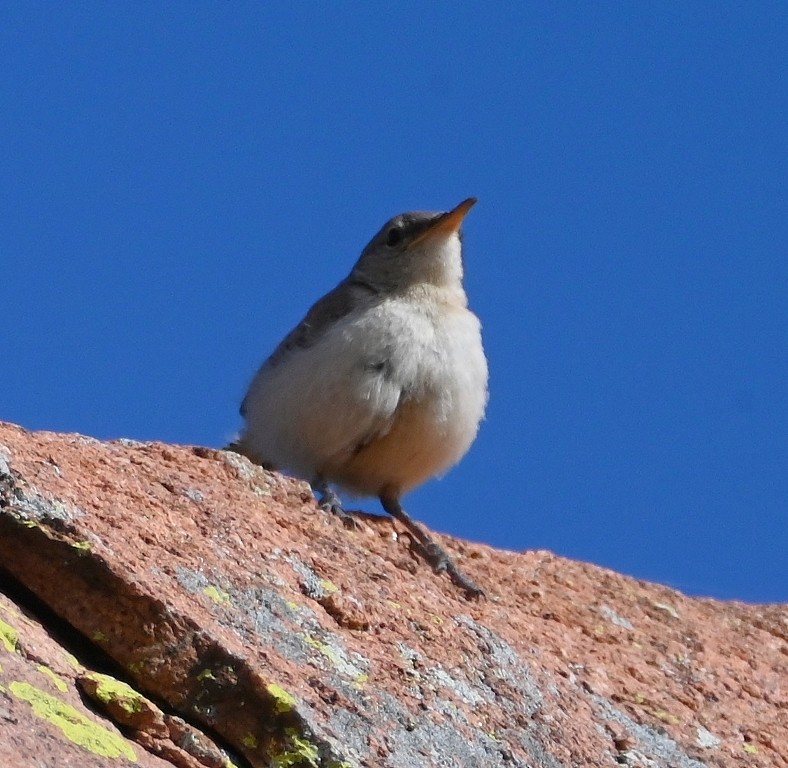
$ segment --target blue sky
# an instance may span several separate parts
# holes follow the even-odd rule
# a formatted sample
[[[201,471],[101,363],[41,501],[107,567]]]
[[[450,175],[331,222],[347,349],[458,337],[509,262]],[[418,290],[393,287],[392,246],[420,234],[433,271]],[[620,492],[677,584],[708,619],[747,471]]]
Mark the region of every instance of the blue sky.
[[[788,17],[781,3],[304,3],[278,6],[255,2],[38,3],[30,0],[0,7],[0,288],[2,292],[0,418],[31,428],[219,446],[239,427],[237,406],[256,367],[314,300],[343,278],[367,241],[390,215],[409,209],[447,209],[471,194],[480,198],[465,225],[466,282],[472,306],[482,319],[491,370],[491,397],[487,419],[471,452],[453,472],[406,497],[408,511],[437,530],[515,550],[544,548],[698,594],[758,601],[788,600],[788,63]]]

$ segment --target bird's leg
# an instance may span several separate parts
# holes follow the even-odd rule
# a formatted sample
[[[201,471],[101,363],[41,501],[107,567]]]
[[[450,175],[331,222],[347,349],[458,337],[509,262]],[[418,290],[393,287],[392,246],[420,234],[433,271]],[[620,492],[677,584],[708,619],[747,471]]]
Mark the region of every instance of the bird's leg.
[[[403,524],[417,541],[427,562],[431,565],[436,572],[446,571],[454,584],[465,591],[467,598],[476,598],[484,596],[484,591],[471,579],[460,571],[446,551],[417,523],[407,514],[395,496],[381,495],[380,500],[385,511]]]
[[[318,504],[323,511],[331,513],[341,520],[346,527],[353,528],[358,527],[358,523],[352,515],[345,511],[339,497],[326,481],[321,478],[316,478],[311,484],[314,493],[319,495]]]

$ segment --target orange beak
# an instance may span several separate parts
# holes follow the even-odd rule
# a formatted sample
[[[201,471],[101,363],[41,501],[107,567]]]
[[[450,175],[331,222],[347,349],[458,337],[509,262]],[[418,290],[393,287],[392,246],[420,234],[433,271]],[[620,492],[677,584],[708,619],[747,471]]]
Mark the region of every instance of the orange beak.
[[[476,198],[471,197],[463,201],[452,210],[442,214],[435,219],[424,232],[410,244],[413,245],[440,233],[446,235],[457,232],[460,228],[464,219],[470,210],[477,202]]]

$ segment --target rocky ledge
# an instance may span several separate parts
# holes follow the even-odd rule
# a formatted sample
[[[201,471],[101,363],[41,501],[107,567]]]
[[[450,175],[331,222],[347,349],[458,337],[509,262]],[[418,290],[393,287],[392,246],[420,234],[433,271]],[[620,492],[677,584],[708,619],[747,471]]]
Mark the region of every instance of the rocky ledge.
[[[433,574],[420,560],[406,534],[388,518],[362,515],[355,530],[318,511],[307,485],[256,467],[239,456],[210,449],[128,441],[104,442],[77,435],[35,433],[0,423],[0,765],[18,768],[116,766],[262,766],[315,768],[457,766],[556,768],[574,766],[788,766],[788,608],[690,598],[670,589],[540,551],[515,553],[441,536],[463,569],[487,589],[487,600],[468,602],[444,576]]]

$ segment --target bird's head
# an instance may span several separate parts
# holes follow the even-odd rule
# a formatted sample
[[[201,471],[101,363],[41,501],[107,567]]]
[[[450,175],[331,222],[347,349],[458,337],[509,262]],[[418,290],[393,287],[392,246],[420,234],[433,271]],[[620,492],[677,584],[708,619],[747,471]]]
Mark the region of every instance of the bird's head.
[[[421,285],[462,290],[463,269],[462,258],[461,226],[465,217],[476,202],[476,198],[468,198],[448,212],[412,212],[400,214],[387,222],[365,248],[353,269],[352,276],[358,277],[382,291],[395,292]]]

